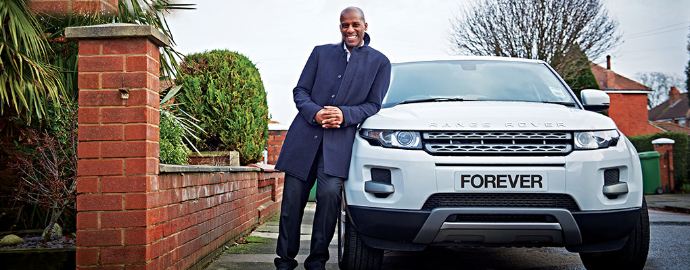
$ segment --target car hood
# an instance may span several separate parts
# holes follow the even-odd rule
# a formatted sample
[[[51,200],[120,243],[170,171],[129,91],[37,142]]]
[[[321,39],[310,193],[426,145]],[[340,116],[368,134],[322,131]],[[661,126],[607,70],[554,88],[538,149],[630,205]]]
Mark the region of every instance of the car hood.
[[[591,130],[616,129],[615,123],[609,118],[601,114],[562,105],[531,102],[472,101],[465,101],[461,102],[435,102],[403,104],[381,110],[375,115],[369,118],[362,124],[362,128],[379,129],[412,130]]]

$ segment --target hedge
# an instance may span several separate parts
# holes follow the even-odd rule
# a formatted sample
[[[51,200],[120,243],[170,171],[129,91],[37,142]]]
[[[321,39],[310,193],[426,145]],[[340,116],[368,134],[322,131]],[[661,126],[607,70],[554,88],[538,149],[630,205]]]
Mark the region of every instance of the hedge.
[[[200,120],[199,125],[206,131],[197,145],[203,151],[221,151],[234,150],[239,152],[241,164],[247,164],[256,162],[262,159],[268,138],[268,109],[264,87],[258,70],[252,62],[242,54],[226,50],[215,50],[186,56],[181,66],[181,71],[175,83],[182,86],[181,94],[176,95],[176,101],[183,110]]]
[[[651,142],[656,139],[661,138],[668,138],[675,141],[673,153],[674,159],[674,169],[676,182],[682,184],[688,184],[688,178],[687,163],[690,152],[688,148],[688,134],[676,132],[666,132],[657,134],[628,137],[638,152],[654,151],[654,148]]]

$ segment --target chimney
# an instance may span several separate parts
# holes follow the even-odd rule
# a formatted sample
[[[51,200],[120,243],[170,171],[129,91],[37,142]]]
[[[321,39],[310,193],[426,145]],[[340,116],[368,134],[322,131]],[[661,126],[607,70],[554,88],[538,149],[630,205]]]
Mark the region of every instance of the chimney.
[[[611,57],[610,55],[606,55],[606,64],[607,64],[606,66],[607,70],[611,70]]]
[[[669,98],[672,102],[673,101],[680,99],[680,92],[678,88],[674,86],[672,86],[669,91]]]

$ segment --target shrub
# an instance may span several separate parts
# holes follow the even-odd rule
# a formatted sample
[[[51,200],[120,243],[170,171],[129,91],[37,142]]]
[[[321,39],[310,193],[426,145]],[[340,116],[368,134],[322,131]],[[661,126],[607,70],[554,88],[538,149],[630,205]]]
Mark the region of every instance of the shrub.
[[[187,155],[189,151],[183,142],[183,129],[178,123],[173,120],[169,112],[161,111],[160,122],[160,163],[181,165],[187,163]]]
[[[188,55],[183,62],[180,73],[176,80],[176,84],[182,86],[184,92],[176,97],[176,102],[180,103],[180,108],[200,120],[200,126],[207,132],[201,136],[198,146],[203,150],[212,151],[237,150],[240,155],[240,163],[245,164],[257,162],[262,158],[262,152],[266,145],[268,136],[268,110],[265,90],[258,70],[248,58],[238,53],[225,50],[215,50]]]
[[[690,154],[688,147],[688,135],[684,133],[674,132],[667,132],[650,135],[634,136],[628,138],[633,144],[638,152],[654,151],[652,141],[658,138],[668,138],[675,141],[673,153],[674,161],[674,171],[676,182],[680,184],[687,183],[688,176],[687,165],[688,157]]]
[[[18,170],[18,175],[21,180],[14,195],[16,200],[34,205],[48,212],[47,224],[44,228],[43,234],[44,240],[50,240],[51,235],[50,231],[60,219],[74,209],[76,195],[77,139],[76,103],[64,99],[60,104],[52,103],[48,106],[48,111],[52,117],[44,119],[43,125],[36,127],[29,127],[23,130],[17,145],[20,152],[12,166]]]

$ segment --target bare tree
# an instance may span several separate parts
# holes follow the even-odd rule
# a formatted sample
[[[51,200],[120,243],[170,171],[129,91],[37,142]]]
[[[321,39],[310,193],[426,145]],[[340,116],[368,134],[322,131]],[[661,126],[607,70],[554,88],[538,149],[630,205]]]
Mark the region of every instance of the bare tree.
[[[646,86],[654,91],[648,95],[648,104],[650,108],[652,108],[666,101],[669,97],[669,91],[671,87],[675,86],[682,90],[683,79],[676,75],[659,72],[648,72],[646,73],[638,73],[636,76],[639,81]]]
[[[475,2],[460,12],[459,16],[452,21],[451,41],[453,50],[460,54],[506,56],[544,60],[559,71],[563,70],[576,55],[570,51],[576,46],[591,59],[596,59],[620,43],[620,36],[617,29],[618,23],[608,16],[608,12],[599,0],[523,0],[519,1],[501,0],[486,0],[479,2]]]

